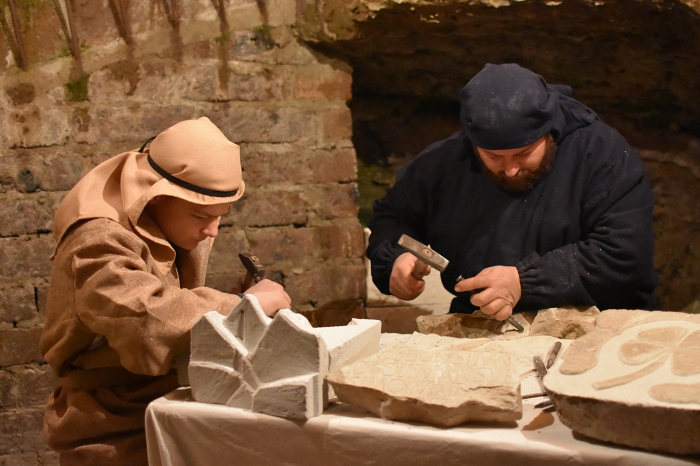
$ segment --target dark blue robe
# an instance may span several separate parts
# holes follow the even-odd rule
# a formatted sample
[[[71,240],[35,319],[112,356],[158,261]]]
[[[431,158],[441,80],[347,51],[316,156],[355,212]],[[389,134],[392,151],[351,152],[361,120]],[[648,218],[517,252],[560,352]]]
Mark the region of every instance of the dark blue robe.
[[[394,260],[404,252],[396,243],[403,233],[431,246],[451,262],[442,275],[443,286],[453,294],[457,276],[472,277],[488,266],[516,266],[520,276],[522,296],[514,311],[532,310],[567,305],[597,305],[601,310],[611,308],[651,309],[655,306],[652,297],[657,281],[653,267],[654,237],[652,226],[653,194],[641,160],[621,135],[575,101],[574,113],[562,107],[562,118],[552,131],[558,145],[552,168],[530,192],[511,195],[495,185],[483,172],[470,140],[463,131],[430,146],[399,172],[396,183],[382,199],[375,201],[367,256],[371,260],[373,280],[381,292],[389,294],[389,279]],[[470,293],[458,293],[450,312],[470,312],[475,308],[469,301]],[[576,118],[576,111],[588,116]]]

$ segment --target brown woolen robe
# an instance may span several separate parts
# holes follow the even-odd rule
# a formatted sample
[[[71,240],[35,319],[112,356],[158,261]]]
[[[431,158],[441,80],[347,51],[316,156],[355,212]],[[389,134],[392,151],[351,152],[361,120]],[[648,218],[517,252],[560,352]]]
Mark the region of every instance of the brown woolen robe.
[[[48,445],[61,454],[61,465],[146,465],[145,410],[149,402],[178,387],[177,376],[172,366],[173,357],[189,349],[189,330],[202,315],[213,310],[226,314],[240,301],[240,297],[204,287],[204,277],[213,239],[204,240],[193,251],[175,250],[144,209],[150,199],[160,195],[175,196],[200,205],[236,201],[244,191],[237,149],[206,119],[187,121],[185,131],[194,130],[195,135],[178,132],[178,125],[172,127],[157,147],[165,147],[169,163],[184,165],[181,177],[193,172],[201,179],[208,177],[202,170],[212,169],[220,172],[222,163],[230,163],[230,175],[224,179],[239,190],[230,198],[207,196],[176,186],[156,173],[146,162],[147,153],[132,151],[113,157],[88,173],[65,198],[58,210],[54,224],[54,233],[57,243],[48,296],[46,322],[40,343],[42,354],[59,377],[59,385],[46,404],[44,432]],[[232,151],[218,166],[206,160],[212,153],[221,159],[223,151],[206,151],[212,140]],[[208,138],[183,148],[182,137],[189,141],[202,134]]]

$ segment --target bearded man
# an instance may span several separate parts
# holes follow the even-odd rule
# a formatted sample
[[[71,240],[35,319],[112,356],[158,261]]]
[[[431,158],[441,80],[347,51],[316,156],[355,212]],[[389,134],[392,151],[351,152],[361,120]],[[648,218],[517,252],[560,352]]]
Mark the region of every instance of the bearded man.
[[[381,292],[409,301],[422,293],[425,283],[411,274],[416,258],[396,245],[402,233],[430,246],[451,262],[441,277],[444,287],[455,295],[449,312],[470,313],[477,309],[504,321],[514,312],[569,305],[596,305],[599,309],[618,308],[653,309],[652,294],[658,282],[653,267],[654,237],[652,226],[653,195],[642,162],[624,138],[583,104],[571,98],[571,87],[547,84],[542,77],[515,64],[487,65],[460,91],[462,131],[429,146],[397,174],[397,181],[384,198],[375,201],[367,257],[371,260],[373,280]]]

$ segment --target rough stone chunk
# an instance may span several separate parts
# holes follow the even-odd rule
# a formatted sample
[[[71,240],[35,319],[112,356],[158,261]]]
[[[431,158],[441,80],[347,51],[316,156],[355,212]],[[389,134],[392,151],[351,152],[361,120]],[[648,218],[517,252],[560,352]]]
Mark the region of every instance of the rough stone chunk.
[[[529,334],[530,336],[539,335],[548,335],[556,338],[569,339],[576,339],[588,333],[595,327],[596,319],[600,313],[596,306],[578,308],[574,307],[560,308],[553,308],[540,310],[532,323]]]
[[[196,380],[198,383],[193,384],[192,389],[193,397],[199,401],[210,403],[225,404],[241,385],[241,380],[237,373],[228,367],[218,364],[207,362],[192,361],[189,366],[189,373],[192,380]]]
[[[681,313],[619,310],[609,310],[601,313],[597,320],[597,326],[588,334],[574,341],[550,370],[543,382],[563,423],[577,432],[597,439],[653,451],[681,454],[700,453],[700,342],[700,316]]]
[[[512,421],[522,418],[522,404],[520,394],[520,380],[515,370],[500,354],[442,349],[435,351],[425,351],[400,343],[372,356],[345,367],[327,377],[340,400],[359,406],[385,419],[400,420],[414,420],[444,426],[454,426],[470,420],[487,421]]]
[[[325,375],[328,365],[328,352],[325,344],[320,336],[304,317],[287,309],[283,309],[278,312],[250,360],[257,375],[261,382],[266,383],[289,377],[312,374],[321,371]]]

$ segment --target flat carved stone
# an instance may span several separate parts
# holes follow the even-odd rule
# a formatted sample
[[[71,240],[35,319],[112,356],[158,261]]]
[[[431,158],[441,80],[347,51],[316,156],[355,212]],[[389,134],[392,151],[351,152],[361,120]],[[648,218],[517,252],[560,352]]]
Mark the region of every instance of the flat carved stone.
[[[597,326],[591,332],[572,342],[544,379],[544,384],[563,423],[577,432],[597,439],[653,451],[681,454],[700,453],[700,342],[700,316],[682,313],[621,310],[609,310],[601,313],[597,320]]]
[[[363,408],[385,419],[398,420],[414,420],[442,426],[453,426],[469,421],[512,421],[522,418],[522,403],[520,395],[520,380],[513,366],[499,353],[462,351],[443,348],[433,351],[422,350],[400,343],[381,352],[345,367],[326,377],[340,400]]]
[[[198,401],[226,405],[271,415],[303,420],[319,415],[328,404],[328,388],[324,379],[329,371],[379,351],[381,322],[354,319],[349,326],[328,328],[323,330],[313,328],[305,317],[283,308],[271,319],[265,316],[255,296],[246,296],[238,306],[225,318],[216,312],[207,313],[192,327],[191,354],[188,370],[193,397]]]

